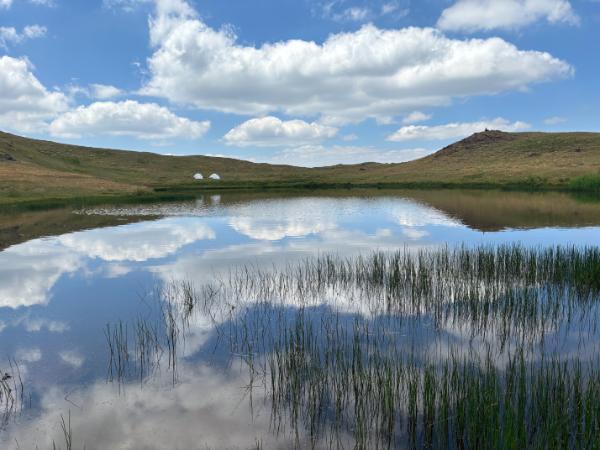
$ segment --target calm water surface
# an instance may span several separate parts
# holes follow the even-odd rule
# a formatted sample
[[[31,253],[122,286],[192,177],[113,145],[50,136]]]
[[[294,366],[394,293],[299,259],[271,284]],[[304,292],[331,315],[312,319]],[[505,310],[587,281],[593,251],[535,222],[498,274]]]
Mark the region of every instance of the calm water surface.
[[[67,447],[62,422],[72,431],[73,448],[108,449],[285,448],[308,445],[302,433],[274,419],[269,388],[259,378],[248,377],[248,354],[240,354],[227,339],[244,333],[235,327],[263,327],[265,322],[240,320],[234,305],[213,305],[186,318],[173,356],[165,345],[148,357],[146,369],[140,369],[136,351],[140,323],[162,330],[166,298],[178,312],[186,298],[180,284],[187,281],[195,288],[224,278],[245,265],[268,271],[291,266],[312,256],[331,254],[344,258],[379,251],[434,249],[446,246],[515,243],[531,246],[557,245],[596,246],[600,243],[600,202],[578,199],[562,194],[412,191],[347,194],[336,192],[311,195],[207,195],[194,201],[170,204],[112,206],[66,211],[4,215],[0,222],[0,370],[22,380],[13,385],[13,405],[3,405],[0,439],[1,448]],[[450,340],[467,345],[466,330],[456,324],[434,332],[427,319],[422,317],[411,338],[411,346],[440,347]],[[552,344],[566,355],[581,347],[581,338],[558,326],[546,332],[562,338]],[[132,359],[119,368],[109,352],[118,328],[126,327],[124,344]],[[367,308],[340,306],[339,297],[334,306],[347,320],[358,317],[377,320]],[[333,446],[325,440],[311,442],[312,447],[353,447],[351,435],[340,435]],[[595,330],[587,330],[585,352],[592,354],[599,341]],[[326,297],[321,305],[312,305],[314,314],[335,308]],[[269,349],[263,346],[253,356],[259,367]],[[295,303],[288,302],[285,311],[293,316]]]

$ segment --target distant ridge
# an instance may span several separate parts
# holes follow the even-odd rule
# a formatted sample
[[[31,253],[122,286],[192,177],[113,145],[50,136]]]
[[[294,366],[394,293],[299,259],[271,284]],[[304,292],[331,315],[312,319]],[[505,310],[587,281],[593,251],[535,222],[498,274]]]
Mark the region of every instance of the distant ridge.
[[[486,130],[454,143],[427,157],[401,164],[367,163],[316,168],[307,168],[284,165],[259,164],[235,159],[204,156],[169,156],[143,152],[90,148],[27,138],[0,132],[0,203],[28,200],[142,193],[152,193],[157,189],[232,188],[269,187],[398,186],[498,187],[513,186],[557,188],[566,187],[575,177],[600,174],[600,133],[508,133],[496,130]],[[195,182],[192,177],[196,172],[220,174],[222,182],[207,181]]]

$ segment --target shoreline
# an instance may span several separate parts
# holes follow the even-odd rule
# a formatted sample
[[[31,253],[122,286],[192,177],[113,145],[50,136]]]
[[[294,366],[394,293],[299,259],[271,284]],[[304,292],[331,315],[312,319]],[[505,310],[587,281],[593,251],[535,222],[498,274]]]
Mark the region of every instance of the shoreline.
[[[147,203],[191,200],[202,194],[209,193],[216,194],[226,192],[311,192],[321,190],[325,191],[384,190],[469,190],[517,192],[554,192],[567,193],[593,200],[600,199],[600,188],[594,185],[586,189],[579,186],[567,185],[552,185],[530,182],[502,183],[470,183],[436,182],[378,183],[347,183],[335,182],[331,183],[313,182],[269,183],[233,183],[221,182],[217,184],[159,186],[151,187],[151,191],[139,191],[139,193],[126,193],[120,194],[110,193],[82,196],[46,197],[0,198],[0,212],[45,210],[69,207],[81,207],[105,204],[118,204]]]

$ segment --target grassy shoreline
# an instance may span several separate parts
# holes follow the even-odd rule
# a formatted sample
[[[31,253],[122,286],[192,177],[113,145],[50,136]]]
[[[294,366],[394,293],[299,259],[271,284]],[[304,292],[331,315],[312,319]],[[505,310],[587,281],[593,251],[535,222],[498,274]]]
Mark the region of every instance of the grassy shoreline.
[[[577,178],[567,185],[552,185],[527,181],[516,183],[458,183],[450,182],[362,183],[312,182],[266,183],[256,182],[240,183],[234,182],[230,183],[224,182],[209,184],[158,186],[151,191],[118,194],[112,193],[80,196],[48,197],[0,198],[0,211],[34,211],[70,207],[81,207],[106,204],[150,203],[155,202],[191,200],[202,194],[230,192],[307,192],[319,190],[346,190],[350,191],[367,189],[390,190],[439,190],[479,190],[521,192],[560,192],[586,195],[595,198],[600,192],[600,176],[591,175]]]

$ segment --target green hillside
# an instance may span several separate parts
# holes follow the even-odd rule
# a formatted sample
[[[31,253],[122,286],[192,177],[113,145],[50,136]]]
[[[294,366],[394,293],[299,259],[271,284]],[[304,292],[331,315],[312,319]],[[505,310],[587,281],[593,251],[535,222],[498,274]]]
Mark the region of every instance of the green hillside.
[[[569,187],[577,177],[600,174],[600,133],[508,133],[486,130],[447,147],[428,157],[402,164],[386,164],[368,163],[356,165],[342,165],[312,169],[280,165],[260,164],[232,159],[202,156],[170,156],[139,152],[88,148],[30,139],[0,132],[0,203],[53,198],[67,198],[106,195],[131,195],[141,193],[152,194],[156,189],[167,190],[233,187],[237,186],[272,187],[344,185],[435,186],[521,186],[553,188]],[[219,182],[210,181],[194,182],[192,177],[197,171],[205,174],[218,173],[223,179]]]
[[[436,182],[466,184],[491,184],[495,185],[518,184],[536,184],[546,186],[566,186],[572,179],[588,174],[600,174],[600,133],[507,133],[496,131],[486,131],[472,136],[447,147],[430,156],[411,162],[387,167],[381,170],[386,180],[401,180],[405,182]]]

